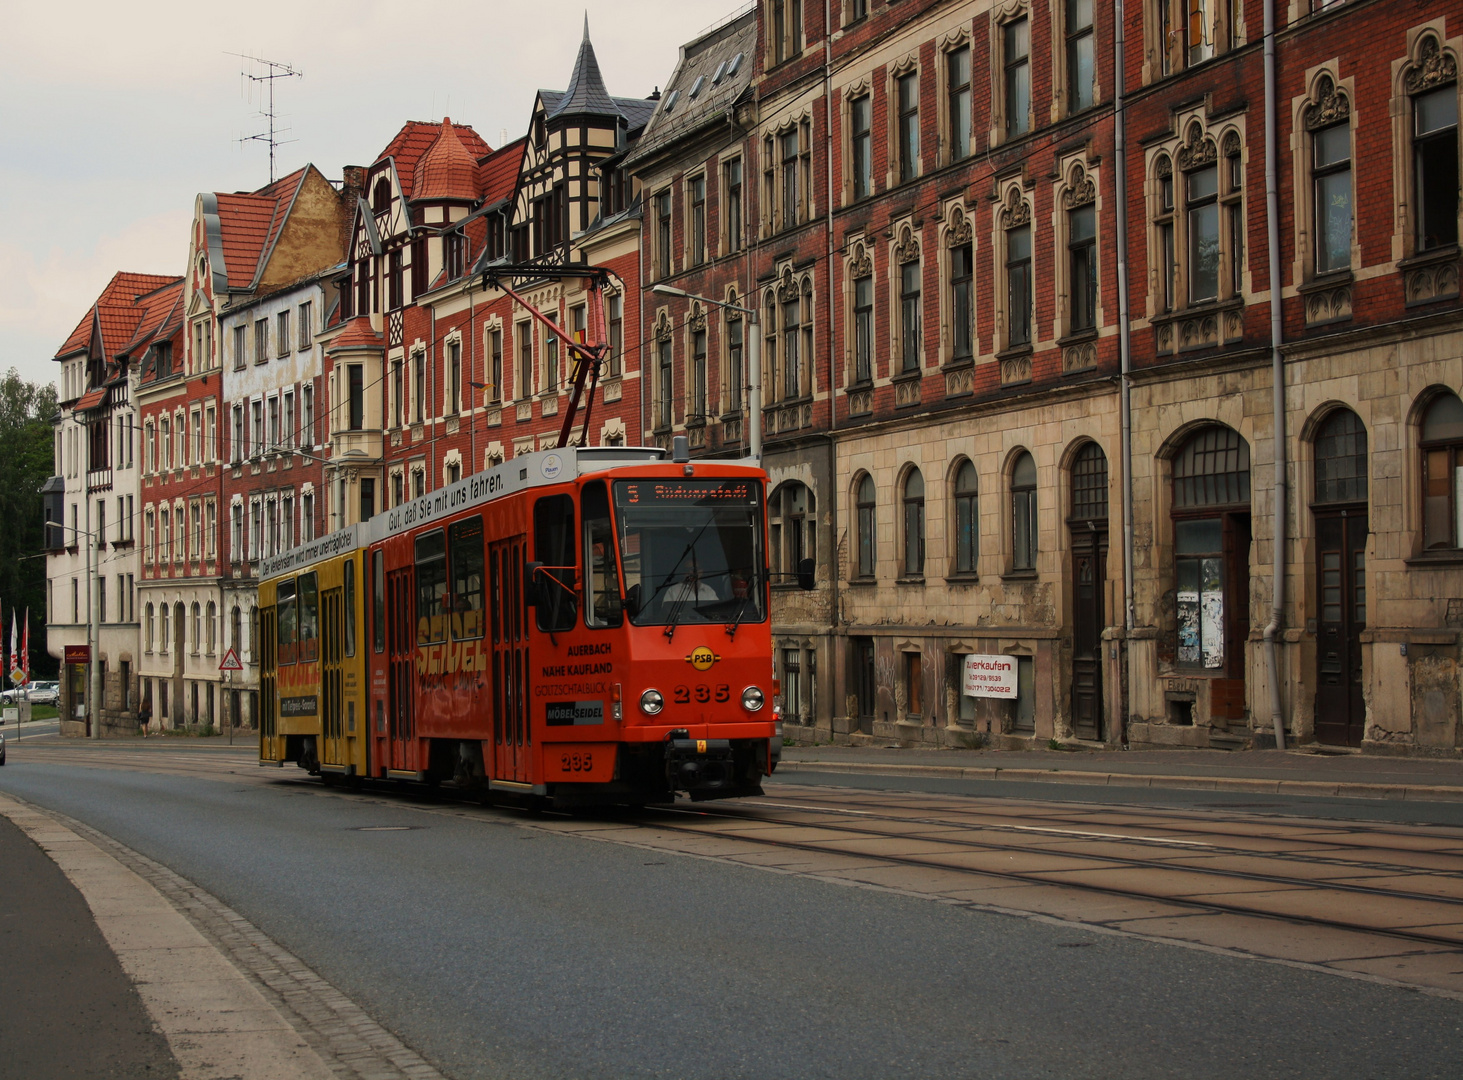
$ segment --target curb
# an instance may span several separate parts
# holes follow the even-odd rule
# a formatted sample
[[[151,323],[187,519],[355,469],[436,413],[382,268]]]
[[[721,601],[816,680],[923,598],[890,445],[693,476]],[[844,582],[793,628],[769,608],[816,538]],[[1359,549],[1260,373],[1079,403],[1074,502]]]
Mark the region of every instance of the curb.
[[[1096,786],[1228,791],[1277,795],[1313,796],[1422,802],[1463,802],[1463,787],[1442,785],[1396,785],[1367,783],[1154,774],[1139,774],[1011,768],[817,762],[805,762],[784,758],[777,772],[810,772],[1089,785]]]

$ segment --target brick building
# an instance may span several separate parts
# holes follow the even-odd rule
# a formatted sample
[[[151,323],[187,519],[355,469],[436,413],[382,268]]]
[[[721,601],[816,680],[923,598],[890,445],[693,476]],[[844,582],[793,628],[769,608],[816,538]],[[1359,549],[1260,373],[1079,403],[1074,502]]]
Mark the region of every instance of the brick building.
[[[624,283],[637,281],[639,251],[637,201],[613,166],[639,134],[655,102],[611,97],[603,85],[587,29],[566,92],[538,91],[525,137],[492,151],[469,125],[408,122],[364,174],[364,195],[356,204],[347,268],[336,281],[341,303],[326,333],[329,444],[324,479],[329,495],[329,529],[338,528],[436,489],[507,458],[555,443],[560,432],[571,370],[566,348],[499,288],[484,285],[483,271],[508,263],[558,266],[585,263],[611,269]],[[619,287],[607,298],[607,325],[613,348],[596,401],[590,443],[621,442],[640,426],[639,365],[624,350],[625,328],[637,325],[637,292]],[[529,274],[513,281],[531,303],[572,334],[589,331],[588,297],[581,279],[543,280]]]
[[[647,193],[644,290],[658,285],[758,309],[774,559],[815,553],[821,587],[808,597],[780,596],[774,613],[787,712],[835,735],[958,745],[986,736],[1015,746],[1050,739],[1239,746],[1269,740],[1276,709],[1289,738],[1435,751],[1459,746],[1462,531],[1452,482],[1459,393],[1457,51],[1463,13],[1449,3],[1275,4],[1275,123],[1267,123],[1263,0],[1155,0],[1127,5],[1120,108],[1112,7],[1075,3],[842,0],[825,28],[823,5],[768,0],[689,44],[631,163]],[[657,350],[650,438],[684,431],[704,453],[738,453],[738,354],[726,311],[648,294],[646,347]],[[960,658],[974,652],[1016,656],[1021,690],[1015,703],[960,695]],[[1272,350],[1271,225],[1279,252],[1278,350]],[[1276,499],[1288,494],[1275,616]],[[722,88],[737,51],[754,70],[750,85]],[[1276,207],[1266,201],[1267,134],[1275,140]],[[731,217],[745,221],[744,249],[725,239]]]
[[[307,166],[253,193],[201,193],[196,201],[181,310],[184,323],[180,350],[148,366],[140,382],[142,566],[139,606],[143,689],[156,728],[255,722],[258,666],[252,635],[256,559],[312,528],[306,497],[319,482],[320,468],[292,438],[291,406],[303,420],[319,387],[321,361],[312,339],[326,301],[318,277],[341,264],[344,232],[341,194],[314,166]],[[230,645],[238,649],[245,671],[224,675],[218,667]]]
[[[140,700],[137,589],[140,568],[137,545],[139,464],[136,454],[139,418],[138,391],[147,370],[173,356],[182,347],[182,278],[118,272],[54,357],[61,366],[55,438],[55,475],[45,484],[43,500],[47,524],[47,649],[62,662],[59,706],[64,734],[87,734],[95,721],[103,732],[135,731]],[[88,709],[93,693],[82,658],[89,644],[94,648],[101,696],[99,708]],[[90,640],[89,624],[94,614],[97,627],[95,641]]]

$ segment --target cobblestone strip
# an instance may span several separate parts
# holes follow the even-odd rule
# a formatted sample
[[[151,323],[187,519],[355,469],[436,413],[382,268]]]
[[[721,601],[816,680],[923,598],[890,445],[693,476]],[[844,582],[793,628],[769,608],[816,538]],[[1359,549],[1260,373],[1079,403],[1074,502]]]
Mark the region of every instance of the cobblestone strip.
[[[341,1080],[450,1080],[370,1017],[363,1009],[238,913],[206,891],[157,862],[129,848],[75,818],[28,804],[91,841],[148,882],[245,976]]]

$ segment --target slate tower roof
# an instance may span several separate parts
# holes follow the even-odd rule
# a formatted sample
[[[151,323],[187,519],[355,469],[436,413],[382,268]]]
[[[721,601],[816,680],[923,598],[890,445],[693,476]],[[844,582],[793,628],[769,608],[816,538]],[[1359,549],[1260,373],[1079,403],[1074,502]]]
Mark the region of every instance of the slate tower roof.
[[[619,116],[623,114],[605,87],[589,35],[587,12],[585,16],[583,38],[567,90],[549,114],[549,119],[565,115],[586,115]]]

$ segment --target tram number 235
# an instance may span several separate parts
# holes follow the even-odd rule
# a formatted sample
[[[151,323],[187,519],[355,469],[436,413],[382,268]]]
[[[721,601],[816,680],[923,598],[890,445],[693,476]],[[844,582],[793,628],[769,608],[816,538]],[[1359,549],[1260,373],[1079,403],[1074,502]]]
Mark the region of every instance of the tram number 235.
[[[694,686],[682,684],[675,687],[673,693],[674,702],[681,704],[687,704],[693,701],[704,704],[714,701],[718,703],[728,702],[731,697],[730,685],[725,683],[713,685],[701,683]]]
[[[573,772],[592,772],[594,767],[594,755],[590,752],[567,752],[562,754],[560,762],[561,771],[568,773]]]

